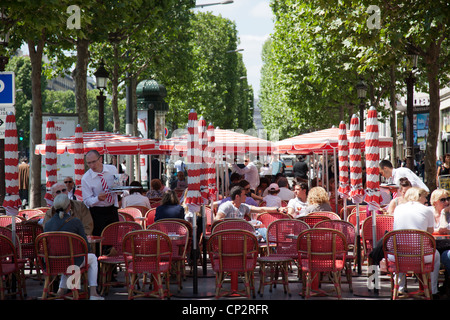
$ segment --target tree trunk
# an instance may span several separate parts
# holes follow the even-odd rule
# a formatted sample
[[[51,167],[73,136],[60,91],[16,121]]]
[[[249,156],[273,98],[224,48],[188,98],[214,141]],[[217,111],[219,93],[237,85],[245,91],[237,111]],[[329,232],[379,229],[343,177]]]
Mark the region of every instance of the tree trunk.
[[[391,136],[394,137],[393,141],[393,145],[391,151],[391,161],[395,168],[397,165],[397,142],[396,135],[397,131],[396,126],[396,106],[397,102],[396,95],[396,85],[395,70],[396,68],[394,64],[392,64],[390,70],[390,104],[391,108],[390,109],[390,124]]]
[[[89,61],[89,41],[86,39],[78,39],[77,44],[77,63],[72,75],[75,81],[75,91],[76,105],[77,111],[79,118],[79,122],[84,132],[90,131],[89,130],[87,94],[87,69]]]
[[[32,70],[31,74],[32,88],[32,103],[33,121],[30,130],[30,143],[31,141],[30,149],[31,159],[30,172],[31,170],[30,179],[30,184],[31,188],[30,193],[30,207],[33,208],[42,206],[41,187],[41,167],[42,159],[41,155],[36,155],[34,152],[36,144],[42,144],[42,94],[41,87],[42,65],[42,57],[45,41],[41,39],[36,47],[34,41],[28,41],[28,46]]]
[[[438,76],[439,72],[439,65],[438,61],[440,50],[439,46],[434,42],[432,42],[425,58],[426,64],[427,65],[426,69],[429,86],[430,107],[429,108],[429,125],[425,158],[425,173],[426,183],[431,193],[436,187],[436,152],[439,134],[439,117],[440,105],[439,84],[439,80]]]

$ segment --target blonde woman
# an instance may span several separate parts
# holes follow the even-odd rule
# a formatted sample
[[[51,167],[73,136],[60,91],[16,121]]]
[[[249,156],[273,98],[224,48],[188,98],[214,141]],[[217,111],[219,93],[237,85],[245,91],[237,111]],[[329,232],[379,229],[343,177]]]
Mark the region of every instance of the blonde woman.
[[[446,234],[450,233],[449,227],[450,227],[449,223],[450,215],[450,192],[444,189],[437,189],[432,192],[430,199],[430,202],[434,209],[434,218],[435,220],[434,231],[440,234]]]
[[[323,211],[333,211],[330,204],[329,199],[329,197],[327,191],[322,187],[313,187],[308,193],[307,199],[307,203],[308,205],[305,210],[305,214],[308,214],[312,212]]]

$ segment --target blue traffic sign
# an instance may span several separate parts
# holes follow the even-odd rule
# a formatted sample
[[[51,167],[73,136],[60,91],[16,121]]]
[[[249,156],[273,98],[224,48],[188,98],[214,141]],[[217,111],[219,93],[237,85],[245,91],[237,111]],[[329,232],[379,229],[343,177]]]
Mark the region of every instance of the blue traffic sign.
[[[0,72],[0,105],[14,105],[15,103],[15,92],[14,73],[12,72]]]

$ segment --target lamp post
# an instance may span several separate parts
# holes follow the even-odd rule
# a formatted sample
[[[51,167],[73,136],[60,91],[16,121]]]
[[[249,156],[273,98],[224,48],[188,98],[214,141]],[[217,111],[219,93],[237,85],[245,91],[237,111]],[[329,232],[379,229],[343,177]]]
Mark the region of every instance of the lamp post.
[[[99,90],[100,90],[100,94],[96,97],[99,103],[99,115],[98,130],[100,131],[104,131],[104,103],[107,97],[103,95],[103,90],[106,89],[107,79],[108,81],[109,74],[105,68],[104,69],[104,64],[103,60],[102,60],[98,69],[94,74],[96,78],[96,85]]]
[[[406,79],[407,93],[406,125],[406,165],[410,170],[414,171],[414,159],[413,154],[414,146],[413,123],[413,109],[414,89],[414,85],[416,80],[414,74],[417,67],[418,55],[411,53],[410,52],[409,57],[411,60],[412,67],[409,71]]]
[[[209,6],[219,5],[226,4],[230,4],[234,2],[234,0],[227,0],[223,1],[214,3],[208,3],[196,5],[195,8],[201,8]]]
[[[356,87],[357,91],[357,95],[360,100],[360,131],[363,132],[364,130],[364,119],[365,101],[367,93],[367,86],[361,77]]]

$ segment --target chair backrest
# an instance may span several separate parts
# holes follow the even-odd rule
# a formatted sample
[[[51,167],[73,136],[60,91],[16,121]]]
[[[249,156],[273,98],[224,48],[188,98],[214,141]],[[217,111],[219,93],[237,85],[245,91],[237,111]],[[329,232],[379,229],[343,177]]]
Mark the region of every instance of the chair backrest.
[[[229,272],[236,271],[245,272],[255,270],[259,250],[256,236],[251,232],[244,230],[221,230],[223,231],[213,232],[207,244],[207,248],[213,269],[222,272]]]
[[[212,232],[213,233],[224,230],[236,229],[237,230],[245,230],[250,232],[254,232],[255,230],[253,226],[248,222],[243,219],[224,219],[224,220],[214,225]]]
[[[1,227],[0,225],[0,235],[4,235],[5,236],[9,239],[12,240],[12,238],[13,234],[11,229],[7,227]],[[22,258],[22,254],[20,240],[17,234],[16,233],[16,238],[15,245],[17,252],[18,256],[21,258]]]
[[[119,208],[118,211],[120,213],[126,213],[130,215],[134,218],[139,218],[143,216],[140,209],[133,207],[127,207],[125,208]]]
[[[19,237],[21,245],[22,255],[23,258],[28,258],[32,259],[36,258],[36,248],[35,243],[37,236],[43,233],[43,227],[36,223],[31,223],[27,221],[22,221],[16,225],[16,235]]]
[[[27,221],[38,221],[42,219],[44,219],[46,214],[44,213],[40,213],[28,218]]]
[[[351,213],[354,207],[355,209],[356,205],[347,205],[346,207],[342,207],[339,211],[339,216],[340,214],[341,219],[347,219],[347,218]],[[346,212],[344,212],[344,209],[346,209]]]
[[[282,200],[281,203],[281,207],[287,207],[288,203],[288,201],[284,200]]]
[[[0,235],[0,281],[3,281],[3,275],[7,273],[6,271],[7,271],[6,265],[9,264],[14,264],[14,267],[17,271],[18,267],[18,261],[19,255],[18,257],[16,248],[9,237],[5,235],[1,234]],[[5,270],[2,269],[5,267]]]
[[[102,246],[113,246],[119,255],[121,254],[122,246],[122,242],[125,235],[129,232],[137,230],[142,230],[142,226],[136,222],[128,221],[121,221],[110,224],[103,229],[101,236],[102,239],[100,245],[100,255],[102,255]]]
[[[427,273],[433,271],[436,246],[435,238],[430,233],[420,230],[404,229],[388,232],[383,239],[383,247],[385,258],[388,263],[388,267],[393,266],[395,267],[394,271],[401,273],[413,272],[414,273]]]
[[[178,221],[174,221],[174,219],[161,219],[151,225],[147,227],[147,230],[157,230],[163,232],[168,235],[171,240],[172,244],[173,253],[173,257],[185,257],[190,237],[190,232],[188,226],[184,223]],[[176,235],[176,238],[172,238],[171,235]]]
[[[318,222],[325,220],[331,220],[330,217],[326,216],[316,215],[312,216],[306,215],[307,216],[302,216],[295,219],[306,222],[312,229]]]
[[[367,205],[361,205],[360,203],[359,208],[360,213],[368,211],[367,210]],[[352,208],[351,213],[353,213],[357,211],[357,208],[355,204],[355,207]]]
[[[154,223],[155,221],[156,208],[151,208],[146,212],[145,219],[145,227],[150,225]]]
[[[266,205],[266,201],[263,200],[259,202],[261,203],[258,204],[259,207],[265,207]]]
[[[373,215],[366,218],[363,223],[361,231],[362,239],[363,243],[363,247],[366,257],[373,249],[373,228],[372,223],[373,219]],[[393,230],[394,216],[392,215],[386,215],[376,214],[376,240],[377,242],[382,239],[383,236],[388,232]]]
[[[87,261],[88,249],[87,243],[84,238],[74,233],[61,231],[56,231],[54,232],[44,232],[38,235],[36,239],[36,251],[39,265],[44,274],[51,275],[68,274],[67,267],[74,265],[80,265],[83,261]]]
[[[38,208],[33,208],[33,210],[39,210],[44,213],[45,213],[50,209],[52,208],[50,207],[36,207]]]
[[[18,213],[18,215],[25,218],[25,219],[29,219],[37,215],[44,214],[46,213],[42,211],[37,209],[23,209],[25,210],[20,210]]]
[[[345,236],[342,232],[333,229],[317,228],[313,228],[301,232],[298,237],[297,242],[298,257],[299,261],[305,259],[309,262],[302,266],[307,266],[310,271],[326,272],[328,271],[335,272],[343,269],[348,248]],[[343,263],[336,263],[339,259]]]
[[[1,215],[0,218],[0,226],[6,227],[12,224],[12,222],[13,216],[5,215]],[[15,221],[16,223],[20,223],[21,221],[25,220],[24,218],[19,216],[15,216]]]
[[[159,206],[160,204],[161,206],[161,201],[154,201],[150,203],[151,207],[151,208],[155,208]]]
[[[349,249],[354,248],[356,237],[356,227],[347,221],[341,220],[325,220],[320,222],[319,222],[313,227],[316,228],[325,228],[337,230],[341,232],[345,235]]]
[[[356,228],[357,216],[357,212],[353,212],[347,217],[347,221],[354,225]],[[360,226],[361,226],[363,222],[367,217],[367,213],[364,209],[362,212],[361,210],[359,214],[360,220],[359,218]]]
[[[140,210],[141,214],[140,218],[141,217],[145,217],[146,212],[150,209],[151,208],[149,208],[145,206],[132,205],[125,208],[136,208]]]
[[[281,213],[269,213],[265,212],[263,213],[262,213],[257,216],[257,220],[260,221],[266,228],[272,222],[279,219],[291,219],[291,216],[287,214]]]
[[[333,212],[329,211],[319,211],[317,212],[312,212],[307,215],[308,216],[326,216],[330,218],[332,220],[341,220],[340,216]]]
[[[293,236],[298,236],[301,232],[310,228],[306,222],[295,219],[278,219],[270,223],[267,228],[267,244],[276,244],[275,251],[276,255],[281,255],[285,254],[297,259],[297,240]],[[270,256],[270,249],[269,254]]]
[[[123,255],[127,269],[132,268],[133,273],[157,273],[161,272],[162,265],[169,266],[170,266],[172,259],[172,244],[168,235],[158,230],[137,230],[129,232],[125,236],[120,251],[123,252]]]

